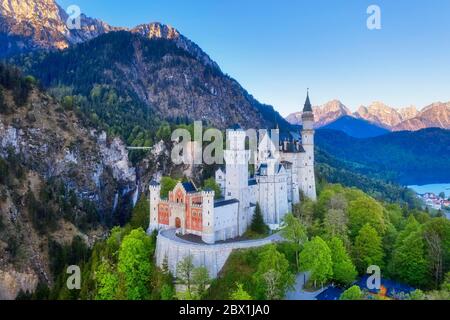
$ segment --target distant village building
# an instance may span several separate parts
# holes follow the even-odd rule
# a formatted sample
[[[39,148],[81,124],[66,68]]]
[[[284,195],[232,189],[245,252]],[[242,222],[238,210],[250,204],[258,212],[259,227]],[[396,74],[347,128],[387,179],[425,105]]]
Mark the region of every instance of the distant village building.
[[[426,193],[424,194],[418,194],[419,198],[421,198],[425,205],[426,206],[432,209],[437,210],[446,209],[450,208],[450,201],[443,199],[433,193]]]
[[[256,173],[250,178],[248,166],[251,154],[246,148],[246,133],[239,126],[227,131],[228,150],[225,151],[225,170],[219,169],[215,174],[215,178],[221,189],[224,199],[215,200],[215,193],[211,190],[199,190],[192,182],[178,183],[165,200],[160,197],[161,189],[159,183],[152,181],[150,185],[150,222],[149,231],[165,229],[178,229],[180,234],[199,236],[207,245],[241,236],[245,233],[251,223],[257,202],[260,205],[264,220],[272,229],[278,228],[286,214],[292,210],[292,205],[300,202],[300,192],[305,196],[316,201],[316,189],[314,169],[314,116],[308,93],[303,112],[303,128],[300,134],[293,132],[280,134],[278,129],[274,132],[280,136],[280,144],[275,146],[269,134],[261,138],[256,156]]]

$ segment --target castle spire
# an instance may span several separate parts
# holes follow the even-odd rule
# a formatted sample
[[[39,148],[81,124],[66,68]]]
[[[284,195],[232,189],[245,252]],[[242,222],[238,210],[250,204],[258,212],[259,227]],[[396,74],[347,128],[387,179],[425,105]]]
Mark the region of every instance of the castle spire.
[[[312,106],[310,102],[309,93],[309,87],[307,90],[307,96],[304,107],[303,112],[312,112],[313,110],[312,111]]]

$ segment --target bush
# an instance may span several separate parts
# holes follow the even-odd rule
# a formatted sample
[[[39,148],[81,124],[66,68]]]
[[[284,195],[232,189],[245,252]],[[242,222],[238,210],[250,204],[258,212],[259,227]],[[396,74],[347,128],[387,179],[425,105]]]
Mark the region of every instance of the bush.
[[[363,294],[361,290],[358,286],[355,285],[344,291],[340,297],[340,300],[362,300],[363,296]]]

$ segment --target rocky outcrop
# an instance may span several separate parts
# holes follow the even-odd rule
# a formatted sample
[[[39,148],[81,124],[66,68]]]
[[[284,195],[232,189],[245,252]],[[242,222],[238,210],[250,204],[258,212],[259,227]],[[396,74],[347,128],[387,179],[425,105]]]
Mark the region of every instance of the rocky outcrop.
[[[416,131],[421,129],[433,127],[446,129],[450,129],[450,102],[444,103],[439,102],[431,105],[425,108],[420,112],[419,112],[413,117],[393,127],[393,131]]]
[[[79,43],[93,38],[103,33],[118,29],[110,26],[104,22],[81,15],[81,29],[69,29],[67,22],[69,18],[68,14],[53,0],[2,0],[0,3],[0,37],[3,39],[0,54],[0,56],[7,56],[12,54],[34,50],[42,48],[49,49],[63,49],[72,44]]]
[[[352,114],[350,110],[338,100],[333,100],[321,106],[314,107],[313,109],[315,121],[315,126],[319,128],[325,126],[330,123],[344,116],[350,115]],[[296,125],[302,125],[302,112],[298,112],[290,115],[285,119],[290,123]]]
[[[402,121],[402,117],[398,111],[380,102],[373,102],[370,106],[366,107],[361,105],[355,114],[357,117],[386,128],[392,128],[398,124]]]
[[[2,96],[2,103],[6,103],[8,112],[0,113],[0,158],[4,175],[5,161],[9,166],[12,160],[20,164],[20,173],[0,183],[0,299],[14,299],[20,290],[32,292],[40,280],[51,285],[53,279],[49,266],[48,245],[50,236],[56,242],[67,244],[76,236],[80,236],[89,246],[104,236],[101,218],[99,225],[87,225],[82,233],[77,227],[77,218],[87,214],[80,204],[88,199],[96,206],[101,217],[110,215],[113,210],[114,198],[130,196],[136,187],[136,173],[128,159],[128,154],[124,143],[119,139],[87,127],[74,111],[64,109],[59,103],[45,93],[36,88],[32,89],[25,104],[21,106],[15,104],[11,91],[1,86]],[[50,229],[36,230],[36,217],[32,215],[27,200],[30,194],[43,203],[40,196],[51,181],[56,181],[58,185],[63,184],[65,192],[72,191],[76,196],[78,204],[70,204],[70,210],[63,210],[58,201],[52,200],[45,201],[45,207],[54,212],[55,226]],[[68,194],[51,189],[53,199],[69,199]]]
[[[217,63],[212,60],[200,47],[190,40],[184,36],[176,29],[170,26],[155,22],[156,23],[143,24],[136,27],[128,31],[139,34],[149,39],[165,39],[174,41],[178,47],[188,52],[193,56],[206,65],[216,69],[220,69]]]
[[[7,270],[0,270],[0,300],[14,300],[19,292],[33,292],[37,286],[38,282],[38,278],[33,270],[29,269],[24,272],[18,272],[11,267]]]
[[[51,98],[35,90],[30,98],[29,108],[18,108],[13,115],[4,117],[0,122],[0,156],[6,157],[11,150],[16,154],[21,155],[24,159],[28,168],[37,173],[44,179],[59,178],[63,180],[68,188],[74,190],[80,198],[103,199],[104,203],[100,201],[100,207],[105,210],[111,205],[107,199],[112,198],[108,190],[100,188],[107,181],[113,181],[118,185],[123,185],[132,190],[136,181],[135,171],[128,160],[128,154],[124,144],[118,137],[109,142],[105,133],[98,134],[80,126],[80,120],[71,112],[61,112],[60,108]],[[113,174],[108,177],[108,168]],[[28,120],[33,114],[33,121]]]

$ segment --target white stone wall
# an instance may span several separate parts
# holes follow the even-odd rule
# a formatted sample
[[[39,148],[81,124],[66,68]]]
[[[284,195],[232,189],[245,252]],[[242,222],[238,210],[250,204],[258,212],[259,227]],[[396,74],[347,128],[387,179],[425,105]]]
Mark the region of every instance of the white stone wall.
[[[167,258],[169,269],[175,277],[177,274],[177,267],[178,263],[188,256],[192,256],[195,267],[206,266],[211,278],[216,278],[218,274],[222,269],[232,251],[238,249],[245,249],[263,246],[274,242],[279,239],[275,237],[252,241],[246,241],[212,245],[190,243],[186,241],[177,238],[174,234],[174,230],[167,230],[159,233],[157,240],[156,255],[156,260],[157,266],[162,267],[165,258]]]
[[[239,219],[238,221],[239,207],[239,203],[234,203],[226,206],[218,207],[214,208],[214,223],[215,235],[216,241],[222,241],[234,238],[238,236],[238,227]]]

